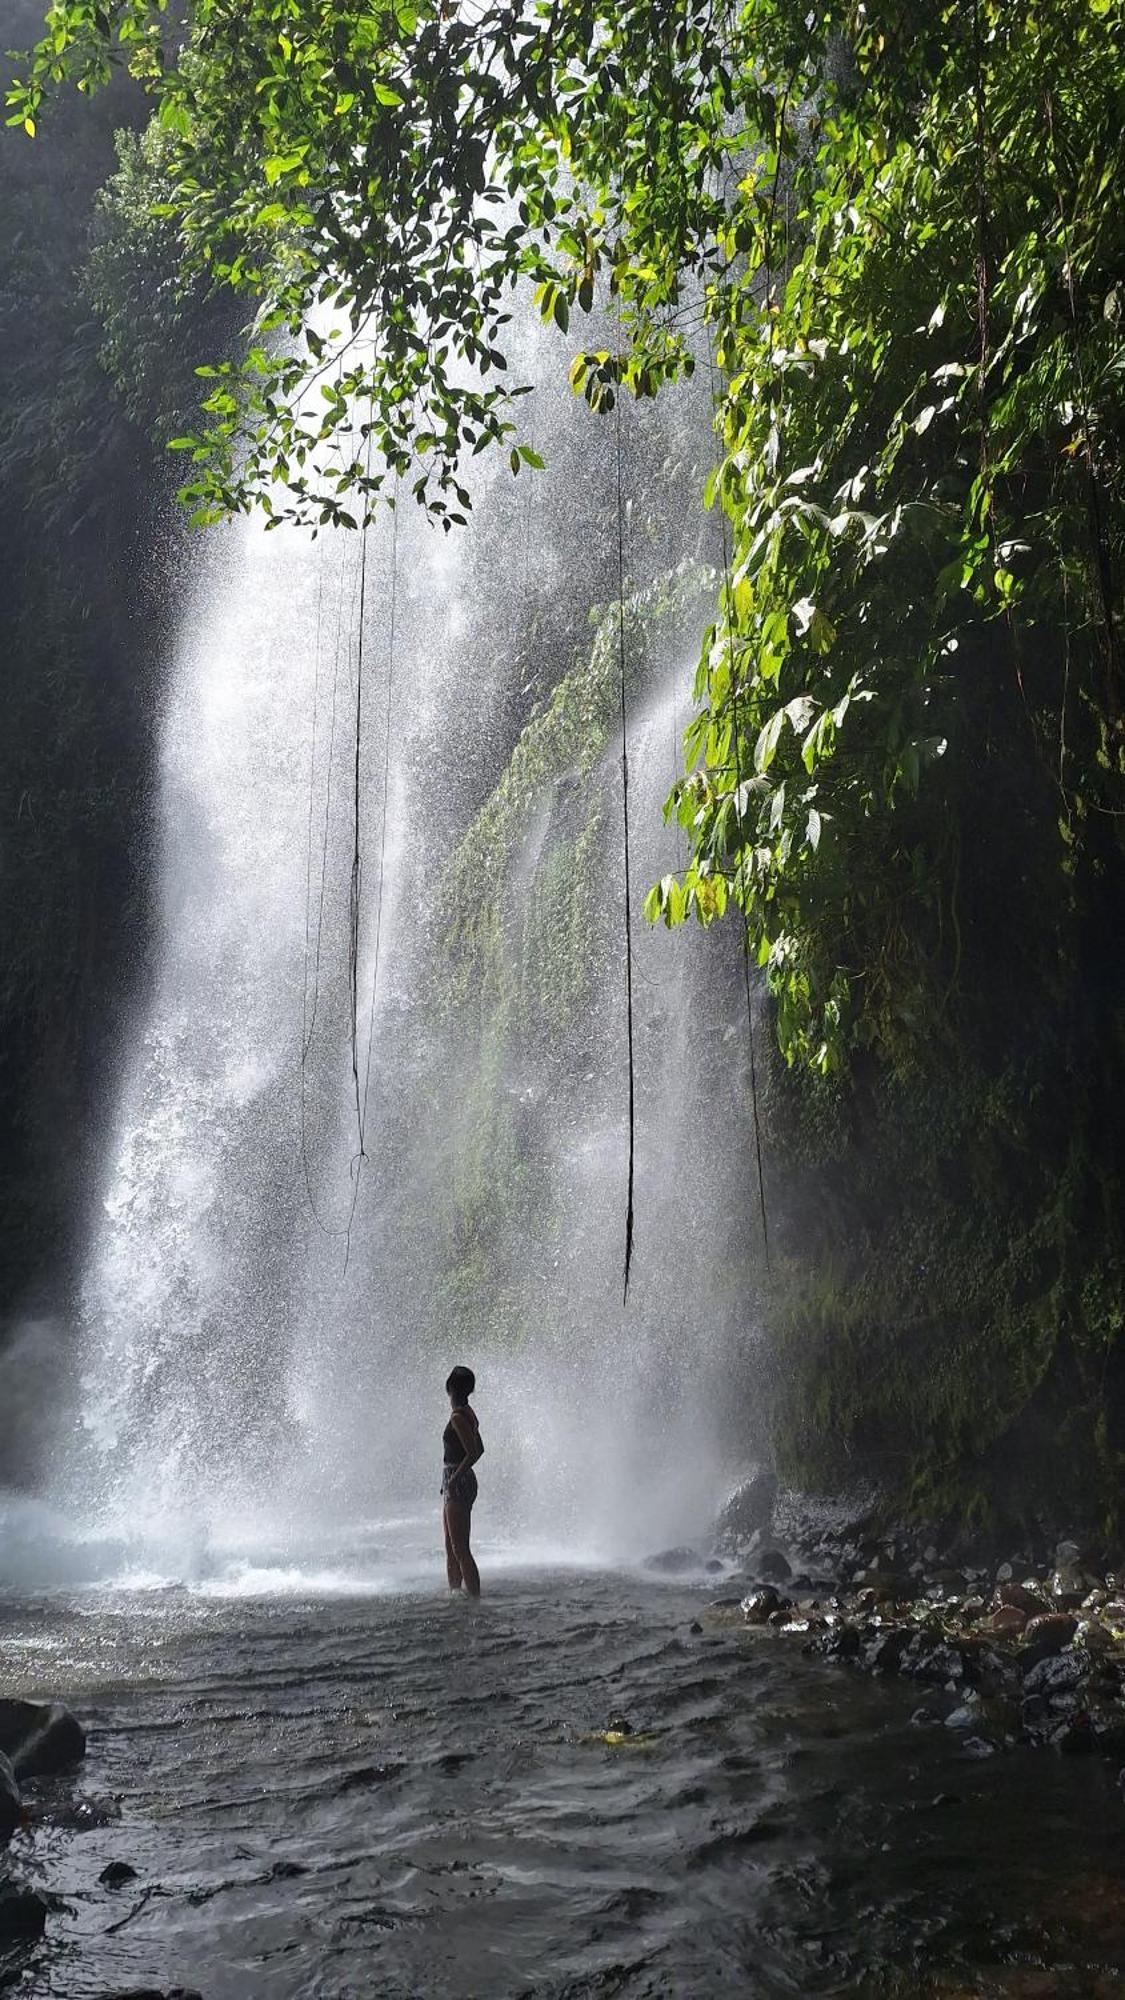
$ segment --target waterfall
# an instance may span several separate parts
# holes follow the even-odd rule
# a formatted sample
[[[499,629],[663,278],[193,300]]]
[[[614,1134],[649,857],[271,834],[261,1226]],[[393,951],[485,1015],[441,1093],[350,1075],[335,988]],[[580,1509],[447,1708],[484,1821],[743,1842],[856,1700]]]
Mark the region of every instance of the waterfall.
[[[732,936],[648,933],[640,908],[648,883],[682,858],[661,814],[690,706],[691,622],[656,642],[630,728],[637,993],[637,1240],[629,1305],[620,1302],[626,1176],[619,768],[608,743],[590,769],[547,787],[512,857],[505,891],[512,946],[550,925],[551,870],[565,867],[572,791],[587,801],[592,902],[567,948],[583,983],[581,1032],[563,1061],[543,1035],[499,1041],[442,1006],[435,918],[445,865],[502,769],[535,697],[521,687],[530,603],[589,603],[596,565],[577,557],[576,510],[600,519],[610,554],[612,474],[589,415],[541,392],[556,446],[541,484],[486,470],[469,530],[442,538],[407,504],[362,535],[240,522],[206,537],[176,647],[162,731],[159,922],[147,1012],[132,1030],[79,1305],[77,1419],[57,1450],[52,1499],[127,1571],[185,1578],[375,1559],[405,1523],[419,1548],[433,1539],[444,1376],[454,1361],[475,1366],[486,1446],[480,1530],[486,1541],[577,1555],[635,1554],[698,1525],[740,1452],[754,1298],[728,1256],[733,1211],[753,1236]],[[466,1246],[466,1158],[494,1128],[509,1147],[478,1169],[538,1190],[516,1225]],[[361,690],[356,1070],[353,1076],[348,968],[357,706]],[[566,662],[538,661],[542,702]],[[698,410],[673,418],[697,437]]]

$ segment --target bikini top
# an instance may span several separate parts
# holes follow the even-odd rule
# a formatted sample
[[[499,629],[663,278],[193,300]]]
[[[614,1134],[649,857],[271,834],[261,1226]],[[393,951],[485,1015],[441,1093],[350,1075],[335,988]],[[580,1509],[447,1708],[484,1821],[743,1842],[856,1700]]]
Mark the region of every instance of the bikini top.
[[[443,1463],[447,1466],[459,1466],[467,1455],[463,1442],[451,1420],[446,1426],[443,1433]],[[468,1415],[477,1433],[477,1441],[480,1442],[479,1425],[473,1412],[466,1406],[461,1406],[457,1413]]]

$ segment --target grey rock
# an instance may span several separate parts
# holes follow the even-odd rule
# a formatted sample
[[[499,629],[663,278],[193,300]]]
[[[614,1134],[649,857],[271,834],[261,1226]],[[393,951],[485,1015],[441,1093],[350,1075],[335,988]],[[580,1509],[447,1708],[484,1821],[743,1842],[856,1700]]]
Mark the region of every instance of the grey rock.
[[[996,1750],[996,1745],[986,1738],[978,1735],[974,1735],[966,1738],[962,1746],[963,1755],[974,1758],[986,1758],[995,1754]]]
[[[41,1703],[6,1698],[0,1701],[0,1751],[10,1759],[17,1779],[56,1774],[84,1758],[86,1747],[85,1731],[72,1712],[61,1703]]]
[[[673,1548],[658,1552],[645,1560],[644,1567],[649,1570],[667,1574],[676,1574],[699,1568],[701,1564],[701,1559],[697,1551],[686,1546]]]
[[[730,1495],[720,1511],[715,1526],[715,1546],[720,1553],[735,1554],[745,1549],[752,1537],[770,1531],[777,1490],[777,1476],[767,1469],[761,1469],[746,1480]]]
[[[101,1884],[109,1888],[116,1889],[137,1878],[137,1870],[130,1864],[120,1860],[109,1863],[100,1873],[98,1879]]]
[[[43,1934],[49,1906],[46,1896],[10,1876],[0,1877],[0,1947],[13,1943],[31,1940]]]
[[[1040,1660],[1025,1673],[1023,1683],[1025,1697],[1037,1695],[1052,1697],[1073,1692],[1081,1686],[1091,1671],[1090,1657],[1083,1651],[1072,1650]]]

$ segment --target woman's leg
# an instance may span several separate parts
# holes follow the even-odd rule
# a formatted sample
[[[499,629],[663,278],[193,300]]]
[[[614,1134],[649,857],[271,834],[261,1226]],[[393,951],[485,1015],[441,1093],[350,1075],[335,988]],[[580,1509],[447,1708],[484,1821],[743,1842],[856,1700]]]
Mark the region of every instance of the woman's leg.
[[[465,1589],[471,1597],[479,1597],[481,1593],[480,1577],[470,1546],[471,1507],[457,1501],[447,1500],[445,1511],[446,1529]]]
[[[451,1591],[459,1592],[462,1587],[462,1574],[461,1565],[455,1550],[451,1534],[449,1515],[449,1502],[443,1503],[443,1523],[448,1585]]]

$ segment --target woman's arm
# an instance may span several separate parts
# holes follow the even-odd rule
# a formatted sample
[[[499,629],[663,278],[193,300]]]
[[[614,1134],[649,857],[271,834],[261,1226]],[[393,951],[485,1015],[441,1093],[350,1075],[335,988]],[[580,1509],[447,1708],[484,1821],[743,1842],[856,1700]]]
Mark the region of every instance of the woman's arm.
[[[456,1470],[460,1471],[475,1464],[484,1453],[479,1440],[479,1428],[471,1412],[463,1410],[456,1410],[451,1413],[451,1422],[465,1453],[464,1460]]]

